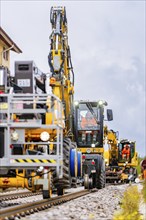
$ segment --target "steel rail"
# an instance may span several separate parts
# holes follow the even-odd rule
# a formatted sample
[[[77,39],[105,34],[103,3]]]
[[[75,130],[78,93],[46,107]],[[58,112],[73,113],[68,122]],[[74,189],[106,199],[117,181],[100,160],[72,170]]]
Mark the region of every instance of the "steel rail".
[[[37,192],[35,193],[31,192],[27,191],[29,192],[20,192],[13,194],[15,193],[8,194],[0,195],[0,202],[9,200],[13,200],[14,199],[27,197],[32,196],[40,195],[43,193],[41,192]]]
[[[77,198],[88,194],[92,192],[92,191],[87,190],[84,190],[72,193],[71,193],[61,196],[57,196],[53,198],[49,199],[46,199],[35,202],[25,204],[14,206],[10,208],[5,208],[5,209],[0,211],[0,220],[4,220],[15,219],[15,217],[24,217],[24,216],[32,214],[32,213],[47,209],[53,206],[69,201]]]

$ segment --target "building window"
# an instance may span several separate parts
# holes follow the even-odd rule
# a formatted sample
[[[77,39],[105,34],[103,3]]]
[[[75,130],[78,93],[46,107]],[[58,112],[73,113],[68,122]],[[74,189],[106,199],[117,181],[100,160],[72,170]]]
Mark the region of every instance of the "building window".
[[[8,49],[7,52],[5,47],[3,47],[3,58],[7,61],[8,61],[9,53]]]

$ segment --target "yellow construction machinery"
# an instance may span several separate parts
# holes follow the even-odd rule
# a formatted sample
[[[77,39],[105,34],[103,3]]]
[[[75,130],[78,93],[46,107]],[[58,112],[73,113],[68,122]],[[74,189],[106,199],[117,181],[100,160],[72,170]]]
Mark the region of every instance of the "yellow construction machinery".
[[[84,183],[85,188],[97,188],[99,189],[105,187],[105,164],[103,155],[104,153],[104,130],[105,125],[104,124],[104,120],[108,120],[109,121],[113,120],[113,116],[112,111],[111,109],[107,109],[106,113],[105,110],[105,106],[107,106],[107,102],[105,101],[100,100],[98,101],[77,101],[75,102],[74,125],[75,135],[75,139],[77,143],[78,151],[83,153],[82,154],[82,163],[83,175],[81,181],[85,182]]]
[[[107,126],[106,128],[105,126],[105,134],[104,138],[108,145],[108,150],[106,150],[105,149],[104,154],[106,169],[106,182],[110,182],[119,181],[121,178],[121,170],[118,165],[118,139],[119,133],[112,130],[108,130]]]
[[[135,166],[137,159],[137,155],[135,152],[135,143],[126,141],[130,146],[130,157],[127,161],[123,156],[121,159],[121,152],[126,142],[122,141],[117,145],[117,139],[116,134],[112,131],[108,131],[104,123],[105,119],[109,121],[113,120],[112,110],[108,108],[105,114],[106,101],[82,101],[74,102],[74,75],[71,57],[70,48],[68,44],[68,34],[66,12],[65,7],[52,7],[50,13],[50,20],[52,27],[52,32],[50,36],[50,51],[48,57],[48,61],[50,68],[49,85],[47,85],[47,74],[41,72],[34,63],[33,61],[19,61],[15,62],[15,76],[12,78],[3,66],[0,67],[0,165],[0,188],[5,189],[11,187],[21,187],[26,188],[34,192],[37,190],[42,189],[43,198],[47,198],[51,197],[52,189],[56,189],[58,195],[63,195],[65,189],[75,185],[77,177],[83,178],[84,186],[89,189],[94,187],[103,188],[105,184],[104,140],[107,135],[108,143],[110,147],[108,154],[108,163],[114,165],[115,159],[118,160],[118,167],[125,167],[125,174],[127,169]],[[48,94],[47,89],[50,84],[53,93]]]
[[[125,182],[134,181],[137,177],[137,170],[136,168],[138,164],[138,153],[136,151],[136,142],[134,141],[132,141],[125,139],[121,140],[120,141],[118,144],[118,166],[123,168],[121,179],[121,181]],[[125,148],[126,150],[126,155],[125,152]]]
[[[108,145],[108,149],[104,154],[106,165],[106,181],[109,182],[126,182],[133,181],[136,179],[137,175],[137,170],[136,168],[138,164],[137,152],[136,151],[135,142],[127,140],[128,139],[120,140],[119,142],[119,133],[112,130],[107,130],[107,135],[106,137]]]
[[[81,152],[77,152],[76,145],[74,141],[73,128],[73,105],[74,83],[74,74],[71,59],[70,49],[68,43],[68,36],[66,12],[65,7],[51,7],[50,20],[52,27],[52,32],[50,36],[50,50],[48,60],[51,72],[50,77],[50,85],[52,89],[52,94],[47,94],[46,74],[42,73],[36,66],[33,61],[23,61],[15,62],[15,77],[10,77],[1,66],[0,73],[0,83],[1,87],[0,102],[0,162],[1,166],[0,171],[0,187],[4,189],[11,187],[24,187],[32,191],[42,189],[43,194],[43,198],[47,198],[51,197],[52,188],[56,188],[58,195],[62,195],[65,189],[72,185],[74,178],[81,175]]]

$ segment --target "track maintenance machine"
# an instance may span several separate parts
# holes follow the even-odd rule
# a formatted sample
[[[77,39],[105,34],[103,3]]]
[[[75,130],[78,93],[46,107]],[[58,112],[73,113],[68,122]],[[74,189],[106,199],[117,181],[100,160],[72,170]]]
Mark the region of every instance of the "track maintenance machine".
[[[0,99],[0,162],[1,166],[0,171],[0,187],[4,189],[11,187],[21,187],[29,189],[33,192],[42,188],[43,198],[47,198],[51,197],[52,188],[56,187],[58,195],[62,195],[65,189],[71,186],[73,178],[81,175],[81,152],[77,152],[76,144],[74,139],[73,130],[73,106],[74,84],[74,74],[71,59],[70,49],[68,43],[68,36],[66,12],[65,7],[51,7],[50,20],[52,27],[52,32],[50,36],[50,51],[48,60],[51,72],[50,77],[50,85],[52,89],[52,94],[47,94],[46,90],[47,84],[46,79],[46,75],[39,71],[32,61],[20,61],[15,63],[15,76],[11,78],[3,68],[0,69],[1,90]]]
[[[108,145],[108,150],[106,150],[105,149],[104,154],[106,169],[106,182],[118,182],[121,178],[121,174],[122,172],[118,165],[118,146],[119,132],[116,132],[112,130],[108,130],[108,127],[106,130],[106,141]]]
[[[108,151],[105,151],[106,171],[106,181],[109,182],[118,182],[120,181],[125,182],[134,181],[137,177],[137,171],[136,167],[138,164],[138,159],[136,150],[135,143],[134,141],[130,141],[126,139],[120,140],[119,142],[119,136],[118,132],[115,132],[112,130],[108,131],[107,132],[107,139],[109,148]]]
[[[121,180],[124,182],[135,181],[138,175],[136,167],[137,167],[138,163],[138,153],[136,151],[136,143],[137,142],[126,139],[122,139],[118,144],[118,166],[123,168],[121,169],[123,170],[122,173]]]
[[[74,125],[75,139],[77,143],[78,151],[83,153],[82,154],[82,168],[84,187],[87,189],[97,188],[99,189],[105,187],[105,171],[104,150],[104,141],[106,134],[106,126],[104,125],[104,121],[106,120],[110,121],[113,120],[113,114],[111,109],[107,109],[106,114],[105,113],[105,106],[107,106],[107,102],[105,101],[100,100],[98,101],[76,101],[75,103],[74,118]],[[106,119],[105,117],[107,114]]]

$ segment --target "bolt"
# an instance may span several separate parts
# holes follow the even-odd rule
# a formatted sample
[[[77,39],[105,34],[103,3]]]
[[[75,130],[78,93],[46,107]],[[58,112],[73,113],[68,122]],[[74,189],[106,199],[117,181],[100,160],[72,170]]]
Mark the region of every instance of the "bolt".
[[[38,207],[38,210],[41,211],[42,209],[42,207]]]
[[[14,220],[15,219],[14,215],[11,215],[9,218],[9,220]]]
[[[36,208],[33,209],[35,210],[33,211],[38,212],[38,209]]]
[[[30,215],[30,213],[28,209],[25,213],[26,215]]]
[[[25,217],[25,213],[23,212],[21,212],[20,215],[21,217]]]
[[[17,218],[20,218],[20,214],[18,212],[16,215]]]
[[[46,207],[42,206],[42,210],[45,210],[45,208]]]
[[[32,210],[31,208],[30,213],[33,214],[34,212],[33,208]]]
[[[48,207],[47,205],[44,206],[46,210]]]

